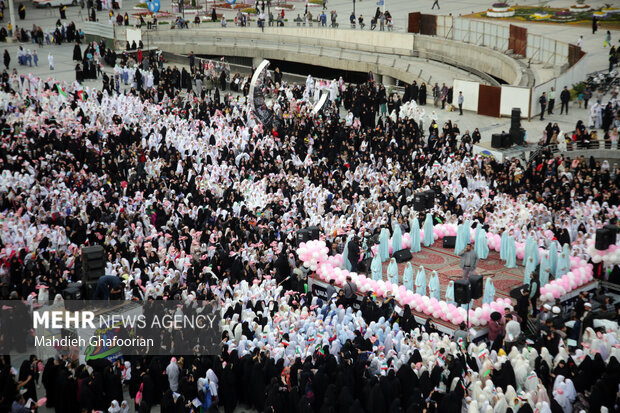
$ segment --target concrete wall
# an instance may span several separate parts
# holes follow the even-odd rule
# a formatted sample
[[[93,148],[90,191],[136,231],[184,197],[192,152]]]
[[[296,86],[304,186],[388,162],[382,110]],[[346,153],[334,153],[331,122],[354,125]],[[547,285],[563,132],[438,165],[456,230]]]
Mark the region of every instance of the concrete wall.
[[[427,36],[415,35],[414,40],[414,48],[420,52],[420,57],[435,55],[449,56],[450,58],[481,71],[502,79],[510,85],[519,86],[527,85],[527,78],[522,70],[520,65],[512,58],[506,55],[481,46],[477,46],[439,38]]]
[[[488,84],[497,84],[487,73],[504,80],[510,84],[519,85],[524,79],[518,63],[504,54],[482,47],[449,40],[403,33],[304,28],[268,28],[263,32],[257,28],[227,28],[219,29],[177,30],[150,32],[151,42],[165,51],[183,54],[193,51],[197,54],[216,54],[286,60],[338,69],[365,72],[370,71],[404,81],[429,81],[428,76],[421,75],[420,68],[431,74],[436,71],[446,71],[452,65],[478,72],[481,82]]]

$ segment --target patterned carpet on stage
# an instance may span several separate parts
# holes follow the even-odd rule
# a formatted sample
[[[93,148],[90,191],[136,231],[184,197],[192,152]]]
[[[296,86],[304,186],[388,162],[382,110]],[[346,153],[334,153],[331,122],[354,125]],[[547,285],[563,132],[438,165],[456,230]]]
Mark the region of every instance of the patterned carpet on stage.
[[[454,252],[454,248],[442,248],[442,241],[438,240],[429,248],[423,246],[421,251],[413,254],[411,262],[413,267],[414,283],[419,266],[423,266],[426,272],[427,286],[433,270],[437,271],[441,286],[441,299],[444,299],[445,291],[450,280],[456,280],[461,278],[462,271],[459,266],[460,258]],[[488,277],[492,277],[496,291],[496,298],[510,298],[510,291],[515,287],[523,284],[524,267],[518,262],[517,268],[509,269],[505,267],[504,261],[500,260],[499,253],[491,250],[486,260],[480,260],[476,273],[483,276],[483,287]],[[399,274],[399,284],[403,283],[403,275],[406,262],[398,264]],[[384,280],[387,280],[387,267],[390,261],[386,261],[383,265]],[[475,303],[480,305],[480,299]]]

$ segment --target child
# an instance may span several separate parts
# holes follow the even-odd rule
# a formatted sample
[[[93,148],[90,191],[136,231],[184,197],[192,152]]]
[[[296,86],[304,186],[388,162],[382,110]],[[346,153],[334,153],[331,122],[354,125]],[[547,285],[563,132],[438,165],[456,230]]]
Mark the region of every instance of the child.
[[[54,70],[54,56],[50,53],[48,53],[48,57],[49,67],[50,70]]]
[[[610,47],[611,45],[611,34],[609,30],[607,30],[605,39],[603,47]]]
[[[580,92],[577,97],[578,105],[580,109],[582,107],[582,103],[584,99],[584,93],[582,92]]]

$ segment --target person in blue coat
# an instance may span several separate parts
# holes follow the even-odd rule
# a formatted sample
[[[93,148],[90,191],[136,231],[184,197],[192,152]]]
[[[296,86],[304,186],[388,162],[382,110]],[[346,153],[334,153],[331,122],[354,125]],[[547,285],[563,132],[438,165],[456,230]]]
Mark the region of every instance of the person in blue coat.
[[[380,256],[378,254],[373,257],[371,264],[371,275],[373,280],[378,281],[383,279],[382,268],[382,264]]]
[[[382,262],[388,261],[389,257],[389,231],[387,228],[383,228],[381,231],[379,239],[379,254]]]
[[[427,213],[423,227],[424,233],[424,244],[427,248],[428,247],[434,243],[434,239],[433,224],[432,217],[430,213]]]
[[[486,231],[482,228],[480,224],[478,224],[476,231],[475,245],[475,249],[479,259],[487,259],[489,252],[488,242],[486,234]]]
[[[525,262],[524,274],[524,278],[523,280],[524,284],[529,284],[530,280],[531,279],[530,274],[536,270],[536,264],[535,266],[533,257],[529,257],[526,263]]]
[[[550,267],[548,252],[542,253],[542,258],[540,264],[539,279],[540,283],[539,287],[541,288],[548,284],[551,272]]]
[[[508,231],[504,230],[502,233],[501,237],[500,250],[500,259],[506,261],[507,259],[507,255],[506,255],[508,243]]]
[[[388,266],[387,271],[388,280],[393,284],[397,285],[399,284],[398,267],[395,258],[391,258]]]
[[[400,225],[401,224],[396,223],[392,237],[392,249],[393,253],[394,253],[401,250],[402,248],[402,231]]]
[[[411,264],[411,262],[407,262],[406,266],[405,266],[403,278],[403,283],[408,291],[412,291],[415,292],[414,288],[413,277],[413,268]]]
[[[526,240],[525,246],[524,253],[523,265],[526,265],[529,257],[533,258],[535,266],[537,266],[539,262],[538,246],[536,242],[532,236],[528,236]]]
[[[431,276],[429,283],[429,297],[434,297],[438,300],[440,300],[440,283],[437,272],[436,271],[432,271]]]
[[[570,253],[569,244],[567,243],[563,245],[562,251],[559,255],[555,273],[555,278],[558,278],[564,275],[570,271]]]
[[[507,235],[506,249],[505,256],[506,262],[505,266],[508,268],[516,268],[516,243],[515,239],[513,235]]]
[[[455,251],[453,252],[458,253],[465,249],[466,245],[470,242],[470,224],[468,220],[462,224],[458,226],[457,231],[457,236],[455,244]]]
[[[420,268],[418,272],[416,277],[415,284],[416,293],[423,296],[426,295],[426,278],[425,271],[423,266],[420,266]]]
[[[346,241],[345,244],[344,248],[343,255],[342,254],[344,268],[348,270],[349,271],[351,271],[352,266],[348,258],[348,249],[349,243],[351,240],[351,236],[349,236]]]
[[[454,297],[454,281],[450,281],[447,287],[445,294],[445,301],[449,304],[456,304]]]
[[[549,261],[551,275],[556,273],[558,258],[557,242],[556,241],[552,241],[549,250]]]
[[[417,217],[412,220],[411,227],[410,235],[411,245],[410,250],[413,254],[421,251],[420,240],[420,232],[419,221]]]
[[[489,276],[485,283],[484,293],[483,298],[483,304],[489,304],[495,300],[495,295],[496,291],[492,280]]]

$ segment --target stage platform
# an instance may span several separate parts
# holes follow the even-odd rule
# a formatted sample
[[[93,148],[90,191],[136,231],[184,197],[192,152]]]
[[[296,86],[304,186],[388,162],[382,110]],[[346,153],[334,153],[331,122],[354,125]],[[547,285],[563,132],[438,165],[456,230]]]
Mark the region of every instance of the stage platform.
[[[453,248],[442,248],[442,240],[439,240],[429,247],[422,246],[420,253],[415,253],[410,261],[414,270],[414,281],[420,266],[424,266],[428,285],[432,271],[437,271],[440,282],[441,297],[443,301],[448,283],[461,278],[462,271],[459,266],[460,258],[454,252]],[[483,276],[483,287],[488,277],[492,278],[496,291],[495,298],[510,298],[514,304],[515,300],[510,297],[510,291],[524,283],[524,268],[518,259],[517,268],[509,269],[504,266],[504,262],[500,258],[498,252],[490,251],[487,260],[480,260],[476,273]],[[593,281],[561,297],[563,316],[568,316],[576,298],[580,291],[596,289],[598,285],[598,281]],[[459,327],[448,322],[411,310],[418,322],[424,324],[427,318],[432,318],[438,329],[445,333],[451,334]],[[325,298],[325,288],[328,284],[312,276],[309,280],[309,289],[318,297]],[[475,328],[476,334],[472,339],[477,340],[483,339],[487,333],[487,328]],[[399,279],[399,284],[403,284],[403,273],[407,262],[398,263]],[[383,265],[384,280],[387,281],[387,267],[390,261],[386,261]],[[482,299],[474,300],[473,310],[482,304]],[[362,296],[360,292],[359,297],[360,302]]]
[[[493,156],[498,162],[502,162],[507,159],[515,158],[519,158],[522,160],[528,160],[530,152],[534,152],[538,149],[538,145],[534,144],[520,146],[514,145],[509,148],[495,148],[491,147],[491,142],[482,142],[474,145],[473,152],[474,155],[479,154],[486,156]]]

